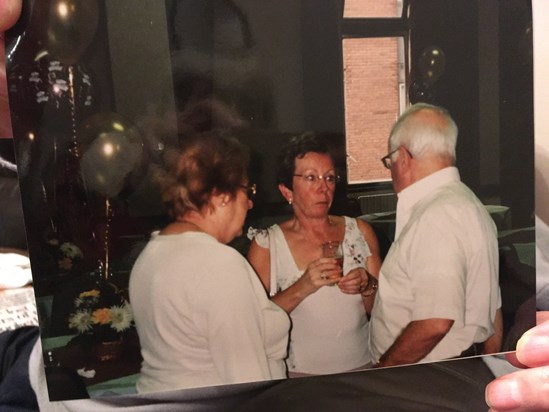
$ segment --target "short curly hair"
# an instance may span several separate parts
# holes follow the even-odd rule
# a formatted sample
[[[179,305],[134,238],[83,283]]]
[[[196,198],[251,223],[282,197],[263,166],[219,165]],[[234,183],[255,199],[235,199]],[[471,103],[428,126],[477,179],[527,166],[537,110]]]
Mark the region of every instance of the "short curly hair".
[[[208,204],[214,191],[235,195],[243,183],[247,179],[250,154],[249,148],[241,143],[235,138],[218,131],[210,131],[196,135],[183,144],[181,151],[174,153],[168,163],[167,171],[159,174],[159,180],[163,201],[169,214],[174,218],[181,216],[190,210],[198,211]]]
[[[311,152],[315,153],[326,154],[330,156],[334,160],[333,155],[327,142],[324,138],[312,132],[306,132],[300,135],[293,136],[285,146],[281,150],[277,159],[277,183],[281,183],[291,190],[293,189],[293,176],[295,172],[295,160],[303,158],[306,154]]]

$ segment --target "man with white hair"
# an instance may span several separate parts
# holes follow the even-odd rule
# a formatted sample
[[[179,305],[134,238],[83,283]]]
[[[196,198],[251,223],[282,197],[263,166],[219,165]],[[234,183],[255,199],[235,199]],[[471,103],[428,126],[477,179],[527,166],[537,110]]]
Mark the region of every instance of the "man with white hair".
[[[456,124],[445,109],[427,104],[416,104],[403,113],[393,127],[389,140],[389,154],[380,160],[391,172],[394,189],[398,196],[395,239],[380,270],[379,287],[371,318],[370,354],[375,366],[388,366],[474,355],[499,351],[502,332],[498,278],[498,247],[496,226],[480,200],[461,181],[455,163],[455,150],[458,132]]]

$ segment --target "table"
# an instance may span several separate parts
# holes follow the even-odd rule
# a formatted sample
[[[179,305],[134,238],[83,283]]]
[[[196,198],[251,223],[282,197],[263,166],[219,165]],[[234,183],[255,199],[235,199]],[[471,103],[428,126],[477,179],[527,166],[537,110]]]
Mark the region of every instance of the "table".
[[[498,231],[507,230],[511,229],[512,226],[511,221],[511,212],[509,207],[501,205],[485,205],[485,207],[496,224]]]
[[[368,222],[376,229],[384,235],[391,243],[394,239],[396,222],[396,214],[395,210],[390,212],[385,212],[361,215],[359,218]],[[494,221],[498,230],[498,231],[511,230],[511,212],[509,207],[500,205],[485,205],[486,209]]]
[[[74,370],[95,371],[95,375],[90,377],[82,377],[90,397],[98,397],[136,393],[135,384],[138,378],[142,359],[137,334],[135,333],[129,335],[124,344],[124,350],[119,358],[106,361],[100,361],[95,357],[94,348],[78,342],[71,335],[42,339],[46,363],[50,357],[54,365]]]

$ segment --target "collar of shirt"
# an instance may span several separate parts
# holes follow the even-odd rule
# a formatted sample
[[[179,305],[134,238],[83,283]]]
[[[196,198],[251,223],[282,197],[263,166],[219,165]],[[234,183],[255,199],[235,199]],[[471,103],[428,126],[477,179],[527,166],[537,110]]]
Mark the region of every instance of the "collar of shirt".
[[[441,187],[445,185],[456,181],[460,181],[460,177],[458,169],[454,165],[440,170],[430,175],[423,178],[404,189],[398,195],[396,215],[395,240],[398,239],[400,232],[408,221],[415,205],[422,199],[435,192]]]

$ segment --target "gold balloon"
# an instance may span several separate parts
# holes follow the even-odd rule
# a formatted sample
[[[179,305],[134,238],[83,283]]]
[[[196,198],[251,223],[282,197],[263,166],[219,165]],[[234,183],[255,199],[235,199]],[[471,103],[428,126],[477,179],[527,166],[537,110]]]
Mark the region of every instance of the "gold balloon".
[[[33,12],[33,19],[42,21],[45,25],[40,24],[41,30],[40,36],[42,45],[52,58],[58,59],[65,65],[75,64],[86,50],[94,38],[99,18],[99,8],[96,0],[36,0]]]
[[[132,174],[141,167],[143,156],[143,140],[140,130],[130,121],[115,113],[106,112],[95,114],[86,120],[78,134],[79,149],[81,153],[80,167],[85,187],[108,198],[118,195],[123,190]]]
[[[441,49],[435,46],[431,46],[424,49],[421,54],[418,63],[419,71],[424,82],[431,85],[438,80],[443,73],[445,68],[445,54]]]

